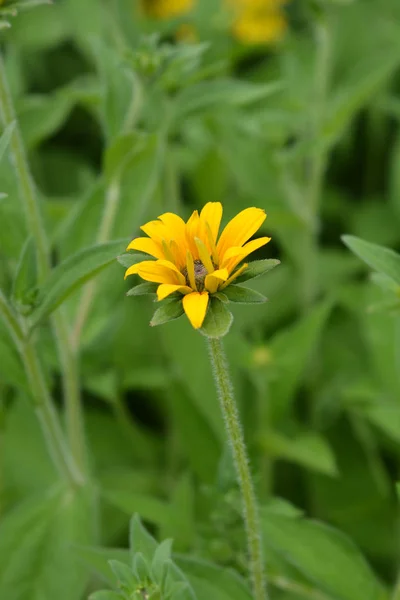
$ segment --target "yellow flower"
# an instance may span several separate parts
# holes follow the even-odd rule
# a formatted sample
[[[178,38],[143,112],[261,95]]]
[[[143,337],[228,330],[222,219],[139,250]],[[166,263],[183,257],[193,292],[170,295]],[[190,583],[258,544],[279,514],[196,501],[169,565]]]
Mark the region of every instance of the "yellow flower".
[[[150,17],[157,19],[167,19],[176,17],[188,13],[193,9],[196,0],[142,0],[142,7],[145,13]]]
[[[234,15],[232,27],[232,33],[238,40],[246,44],[261,44],[274,42],[281,39],[287,27],[287,22],[284,14],[282,11],[282,6],[287,3],[287,0],[225,0]]]
[[[239,265],[247,256],[270,241],[270,237],[263,237],[252,241],[248,241],[262,225],[266,217],[264,210],[252,207],[243,210],[229,222],[218,238],[223,209],[219,202],[205,204],[199,215],[196,209],[186,223],[174,213],[165,213],[141,227],[147,236],[134,239],[126,249],[140,251],[152,256],[157,260],[146,260],[133,265],[126,270],[125,277],[137,273],[143,280],[158,283],[157,294],[159,302],[175,292],[182,294],[183,308],[191,323],[196,330],[202,326],[207,310],[210,295],[222,290],[228,286],[247,268],[247,264]]]
[[[180,42],[187,43],[187,44],[199,42],[199,37],[195,27],[193,25],[184,23],[178,28],[175,34],[175,38]]]
[[[232,28],[233,35],[241,42],[251,44],[256,44],[271,43],[277,41],[283,37],[287,27],[287,22],[285,17],[280,11],[261,12],[250,10],[246,10],[235,21]]]

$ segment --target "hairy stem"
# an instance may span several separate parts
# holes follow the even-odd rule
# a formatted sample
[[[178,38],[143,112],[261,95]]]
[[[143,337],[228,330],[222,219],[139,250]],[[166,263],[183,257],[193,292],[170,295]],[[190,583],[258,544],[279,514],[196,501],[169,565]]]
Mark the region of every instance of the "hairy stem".
[[[71,450],[77,464],[82,471],[85,466],[85,447],[78,369],[74,354],[70,350],[68,326],[61,310],[52,317],[52,326],[58,350],[63,380],[63,389],[68,423],[73,424],[69,429]],[[30,170],[24,145],[18,123],[14,129],[10,143],[10,150],[28,229],[34,239],[37,261],[39,280],[45,279],[50,271],[50,260],[49,245],[43,221],[42,213],[35,186]],[[6,70],[3,59],[0,53],[0,115],[5,127],[16,120],[16,115],[7,79]]]
[[[239,484],[242,496],[243,510],[247,536],[251,575],[255,600],[266,600],[267,596],[265,575],[264,571],[261,538],[257,502],[255,497],[245,443],[241,427],[238,410],[235,402],[233,388],[229,373],[229,370],[221,338],[209,338],[208,343],[213,372],[228,436],[232,450]]]

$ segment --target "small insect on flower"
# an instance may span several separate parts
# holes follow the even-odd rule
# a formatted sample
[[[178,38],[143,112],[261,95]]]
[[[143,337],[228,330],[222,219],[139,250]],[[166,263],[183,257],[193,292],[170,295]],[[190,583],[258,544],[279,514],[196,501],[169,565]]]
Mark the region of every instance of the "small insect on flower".
[[[248,241],[259,229],[266,218],[264,210],[254,207],[243,210],[230,221],[219,235],[223,209],[220,202],[210,202],[205,205],[200,213],[196,209],[186,223],[177,214],[165,213],[141,227],[146,236],[134,239],[128,246],[127,250],[135,250],[151,256],[156,260],[144,260],[129,267],[125,273],[125,277],[136,274],[146,281],[158,284],[156,290],[158,300],[161,301],[172,295],[180,297],[183,309],[195,329],[202,327],[211,298],[215,295],[227,302],[233,297],[232,301],[247,303],[246,292],[254,294],[266,301],[259,293],[240,286],[233,286],[235,294],[229,293],[231,284],[247,270],[248,264],[242,262],[248,255],[268,243],[271,238],[263,237]],[[275,266],[280,261],[267,260],[255,262],[268,264],[257,265],[256,274],[249,274],[249,278],[257,276]],[[249,299],[249,303],[261,300]]]

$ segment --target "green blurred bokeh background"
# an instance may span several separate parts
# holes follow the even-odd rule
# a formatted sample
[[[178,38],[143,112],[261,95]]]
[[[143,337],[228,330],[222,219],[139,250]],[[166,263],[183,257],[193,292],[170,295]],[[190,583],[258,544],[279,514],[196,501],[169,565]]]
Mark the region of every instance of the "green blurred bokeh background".
[[[46,224],[54,265],[95,243],[121,239],[121,245],[138,234],[140,224],[170,210],[186,217],[209,201],[222,201],[226,220],[249,205],[264,208],[269,216],[258,235],[272,235],[272,241],[253,258],[279,258],[283,264],[251,286],[269,296],[268,305],[233,308],[234,324],[225,341],[265,524],[266,552],[276,579],[271,598],[357,600],[355,592],[327,586],[324,572],[318,576],[297,558],[297,550],[312,561],[335,562],[336,553],[320,547],[306,528],[284,537],[274,518],[292,515],[291,503],[309,517],[341,530],[357,545],[384,586],[394,586],[398,555],[398,514],[395,490],[400,458],[400,345],[399,292],[371,281],[366,268],[340,241],[346,232],[400,251],[400,5],[398,0],[313,1],[201,0],[196,1],[62,0],[11,17],[12,28],[0,31],[6,69]],[[154,306],[149,299],[125,297],[129,287],[117,262],[64,302],[80,376],[90,468],[99,499],[95,542],[105,546],[126,546],[129,515],[137,511],[159,539],[174,537],[175,549],[244,571],[244,545],[238,501],[204,341],[183,318],[156,329],[148,326]],[[31,407],[25,373],[5,327],[0,322],[0,522],[31,495],[43,494],[57,479]],[[10,293],[21,252],[31,233],[23,212],[13,171],[7,158],[0,163],[0,191],[8,195],[0,201],[0,288]],[[57,408],[63,412],[61,372],[50,327],[44,323],[35,333],[36,350],[44,366]],[[304,595],[279,587],[279,577],[289,573],[325,596]],[[337,580],[355,577],[353,567],[336,567]],[[65,600],[80,600],[83,588],[71,589]],[[390,598],[380,589],[363,598]],[[36,598],[50,599],[48,589]]]

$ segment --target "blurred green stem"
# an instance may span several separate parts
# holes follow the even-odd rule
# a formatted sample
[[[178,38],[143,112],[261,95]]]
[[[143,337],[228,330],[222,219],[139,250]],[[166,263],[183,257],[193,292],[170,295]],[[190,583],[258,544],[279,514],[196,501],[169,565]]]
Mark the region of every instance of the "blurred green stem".
[[[96,238],[96,243],[100,244],[108,241],[112,235],[114,225],[120,202],[121,194],[121,184],[120,177],[118,174],[109,184],[106,190],[103,210]],[[78,353],[83,329],[91,309],[93,301],[95,297],[97,288],[97,283],[93,281],[86,285],[82,295],[71,338],[71,342],[76,354]],[[132,131],[139,117],[143,102],[143,93],[142,84],[138,76],[133,73],[132,96],[122,128],[121,134],[126,134]]]
[[[54,408],[43,371],[34,346],[31,340],[27,338],[12,308],[0,290],[0,312],[20,355],[25,368],[35,411],[38,417],[51,457],[61,476],[74,486],[83,484],[82,477],[65,442],[63,433],[58,416]]]
[[[119,205],[121,192],[121,188],[119,178],[116,178],[111,182],[106,191],[104,207],[101,221],[96,239],[96,243],[100,244],[108,241],[111,235]],[[86,285],[81,297],[79,304],[79,309],[75,321],[71,338],[72,345],[76,354],[79,352],[80,341],[83,328],[90,311],[96,293],[97,283],[94,280]]]
[[[63,389],[65,401],[67,426],[72,453],[79,468],[84,471],[86,463],[86,453],[79,382],[78,369],[74,354],[71,350],[67,323],[61,310],[52,317],[52,326],[57,345],[63,380]],[[13,132],[10,144],[10,149],[16,177],[25,214],[27,228],[35,242],[39,278],[42,282],[48,275],[51,270],[49,245],[43,221],[40,205],[32,176],[30,170],[21,133],[17,122]],[[6,67],[0,52],[0,114],[5,127],[16,120],[16,115],[7,79]]]
[[[258,511],[244,438],[241,427],[239,413],[235,402],[233,388],[229,373],[229,369],[221,338],[208,338],[209,351],[216,385],[230,445],[232,449],[239,485],[241,490],[249,554],[251,575],[255,600],[266,600],[267,596],[265,575],[263,561],[262,545]]]
[[[322,134],[326,105],[326,100],[329,84],[331,65],[331,41],[327,23],[322,20],[315,24],[316,57],[314,77],[314,89],[309,138],[311,142],[311,152],[306,161],[304,201],[309,217],[309,223],[304,232],[301,247],[301,278],[303,309],[307,313],[317,294],[318,275],[317,270],[319,222],[319,216],[322,192],[328,157],[328,150],[322,142]]]

